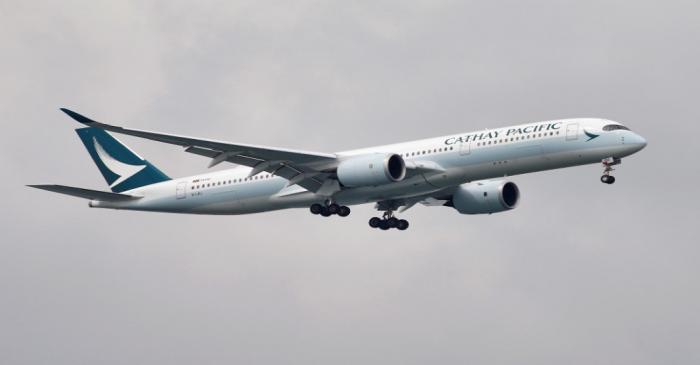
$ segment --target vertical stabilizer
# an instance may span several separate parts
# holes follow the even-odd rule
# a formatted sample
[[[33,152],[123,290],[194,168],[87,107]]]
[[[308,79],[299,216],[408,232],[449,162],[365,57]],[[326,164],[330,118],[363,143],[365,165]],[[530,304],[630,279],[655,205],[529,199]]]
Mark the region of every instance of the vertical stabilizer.
[[[134,152],[107,132],[98,128],[87,127],[78,129],[76,131],[110,188],[114,193],[119,193],[140,187],[169,180],[170,178],[150,163]]]

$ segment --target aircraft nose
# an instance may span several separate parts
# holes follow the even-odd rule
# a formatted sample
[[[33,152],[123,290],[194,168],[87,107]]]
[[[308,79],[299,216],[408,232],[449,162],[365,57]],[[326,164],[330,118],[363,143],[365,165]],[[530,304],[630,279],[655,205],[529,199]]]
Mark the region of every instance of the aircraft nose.
[[[633,133],[633,136],[626,142],[628,143],[635,146],[636,151],[639,151],[646,147],[647,143],[647,140],[643,137],[642,136],[635,133]]]

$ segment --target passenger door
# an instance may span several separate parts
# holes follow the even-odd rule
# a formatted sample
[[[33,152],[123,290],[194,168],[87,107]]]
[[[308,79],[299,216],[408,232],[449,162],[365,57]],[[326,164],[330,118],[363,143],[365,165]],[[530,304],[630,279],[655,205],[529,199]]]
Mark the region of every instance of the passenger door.
[[[567,125],[566,134],[566,141],[573,141],[578,139],[579,129],[579,124],[577,123],[571,123]]]
[[[462,142],[461,144],[460,142],[459,152],[460,156],[465,156],[470,154],[471,152],[471,142]]]
[[[181,182],[177,183],[176,190],[176,199],[182,199],[186,198],[186,190],[187,182],[185,181],[186,182]]]

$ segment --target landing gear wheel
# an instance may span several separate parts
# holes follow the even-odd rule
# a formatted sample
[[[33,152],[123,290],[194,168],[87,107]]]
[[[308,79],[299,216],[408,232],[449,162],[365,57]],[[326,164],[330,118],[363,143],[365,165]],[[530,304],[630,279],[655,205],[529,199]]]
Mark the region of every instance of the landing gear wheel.
[[[372,217],[369,221],[369,223],[370,227],[374,228],[378,228],[380,225],[382,221],[380,218],[376,217]]]
[[[336,214],[339,212],[340,208],[341,207],[337,204],[333,203],[329,205],[328,206],[327,208],[330,214]]]
[[[324,207],[321,204],[315,203],[310,206],[310,212],[315,215],[317,215],[321,213]]]
[[[601,178],[601,182],[605,183],[606,184],[613,184],[615,181],[615,177],[610,175],[603,175]]]
[[[332,215],[332,214],[327,207],[323,207],[320,213],[320,215],[324,217],[328,217]]]
[[[387,230],[391,228],[389,225],[387,220],[381,220],[379,226],[380,229],[383,230]]]
[[[400,221],[399,219],[396,227],[397,229],[402,231],[407,229],[409,227],[409,223],[407,220],[401,219]]]
[[[337,214],[341,217],[347,217],[351,212],[350,208],[346,206],[340,206],[340,207]]]
[[[398,225],[399,220],[398,219],[394,217],[391,217],[387,219],[386,222],[389,228],[396,228]]]

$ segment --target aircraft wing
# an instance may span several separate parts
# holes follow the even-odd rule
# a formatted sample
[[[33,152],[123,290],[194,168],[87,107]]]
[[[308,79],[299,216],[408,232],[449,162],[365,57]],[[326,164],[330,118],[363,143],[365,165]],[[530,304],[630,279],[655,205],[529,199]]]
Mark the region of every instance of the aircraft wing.
[[[332,170],[337,164],[337,159],[334,154],[330,154],[235,143],[168,134],[125,128],[97,122],[70,110],[61,107],[62,111],[77,121],[88,126],[98,128],[117,133],[130,135],[185,147],[185,151],[207,157],[212,159],[209,168],[225,161],[253,168],[249,176],[253,176],[264,171],[280,176],[289,180],[289,185],[297,184],[312,192],[318,192],[325,184],[331,174],[323,171]]]

